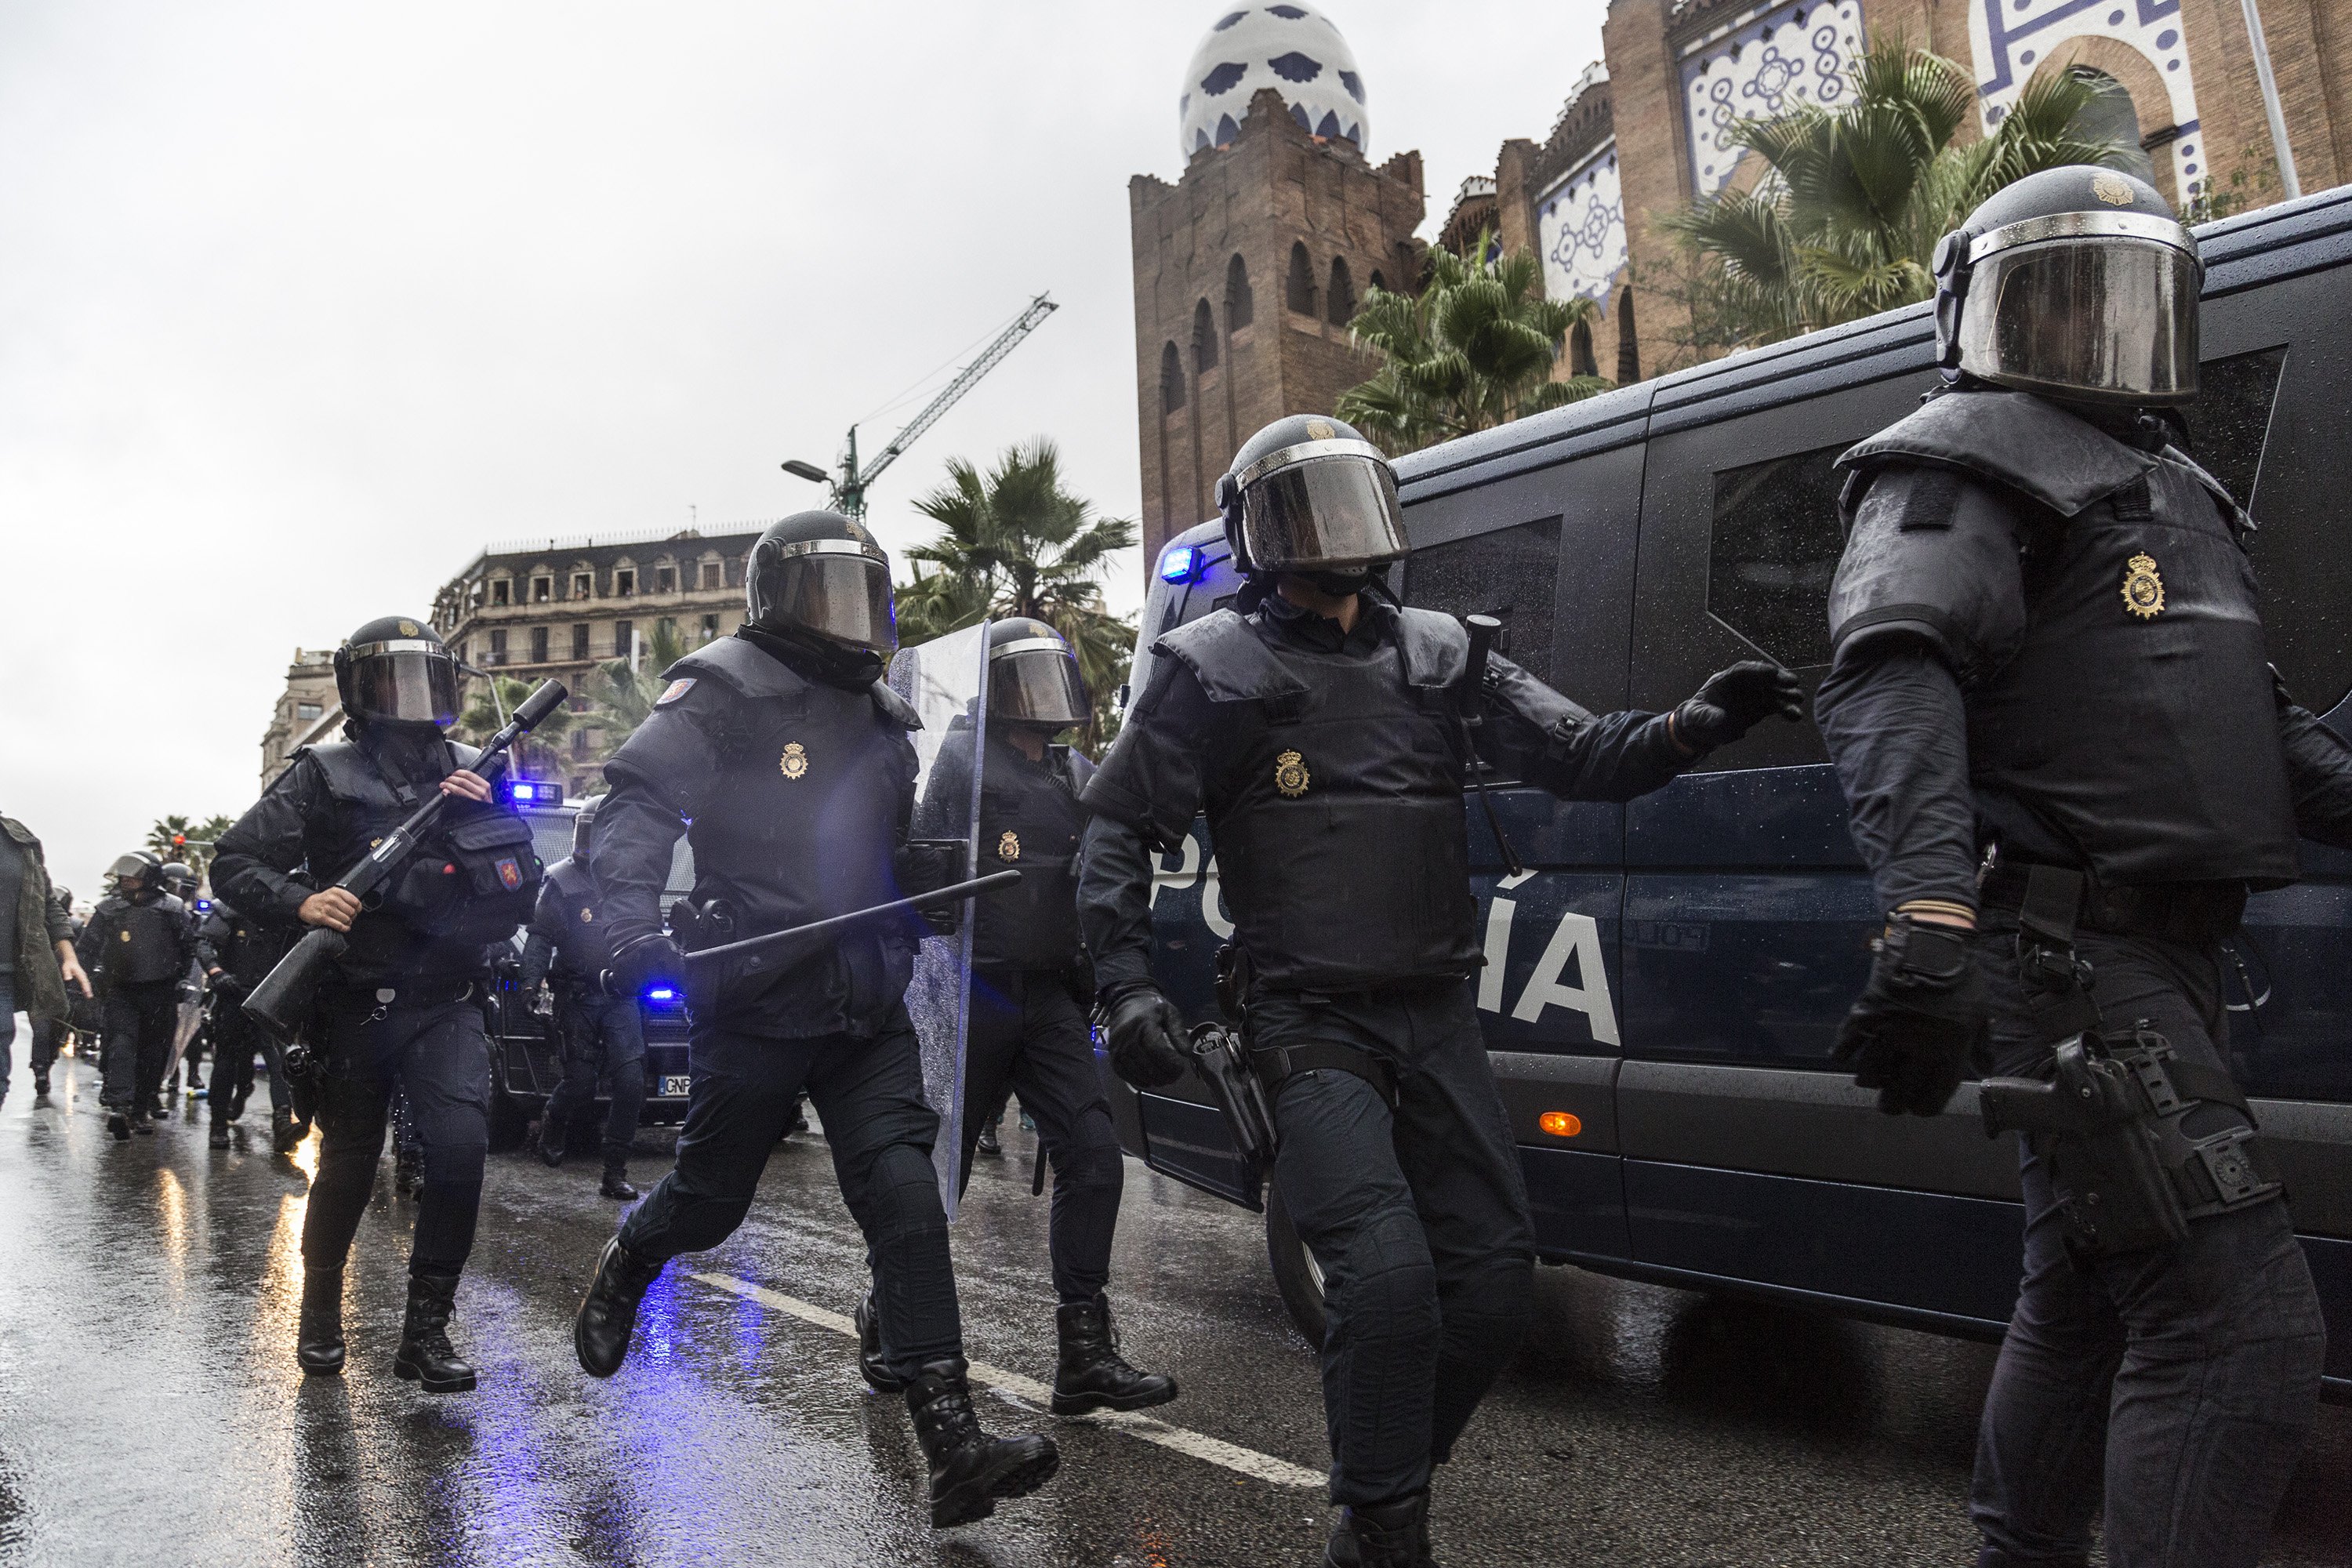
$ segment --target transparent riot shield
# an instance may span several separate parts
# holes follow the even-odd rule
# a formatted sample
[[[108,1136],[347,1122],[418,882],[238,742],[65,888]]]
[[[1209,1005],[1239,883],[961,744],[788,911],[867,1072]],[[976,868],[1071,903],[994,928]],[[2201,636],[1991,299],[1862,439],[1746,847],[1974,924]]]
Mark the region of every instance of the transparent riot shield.
[[[898,651],[888,670],[889,686],[916,710],[924,726],[913,735],[919,763],[914,834],[918,838],[962,840],[960,879],[976,874],[980,769],[986,720],[987,622]],[[920,1043],[926,1099],[940,1118],[934,1154],[945,1211],[951,1222],[958,1212],[960,1154],[963,1134],[965,1064],[974,914],[971,900],[965,901],[953,936],[926,935],[919,943],[906,1002]]]

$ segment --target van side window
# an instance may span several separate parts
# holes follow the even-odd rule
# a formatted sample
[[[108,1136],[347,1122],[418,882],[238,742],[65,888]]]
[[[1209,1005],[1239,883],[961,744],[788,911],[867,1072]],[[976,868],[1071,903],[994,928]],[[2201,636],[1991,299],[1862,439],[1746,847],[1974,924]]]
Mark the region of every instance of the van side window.
[[[1706,603],[1712,616],[1788,668],[1826,665],[1830,658],[1826,601],[1844,544],[1836,510],[1842,477],[1832,466],[1843,443],[1716,473]]]
[[[2241,505],[2251,507],[2286,353],[2283,345],[2205,363],[2200,366],[2200,395],[2186,412],[2196,461],[2223,484]]]
[[[1556,516],[1415,549],[1406,567],[1404,597],[1411,605],[1461,616],[1490,614],[1504,623],[1498,650],[1542,680],[1555,679],[1555,608],[1559,574],[1561,519]]]

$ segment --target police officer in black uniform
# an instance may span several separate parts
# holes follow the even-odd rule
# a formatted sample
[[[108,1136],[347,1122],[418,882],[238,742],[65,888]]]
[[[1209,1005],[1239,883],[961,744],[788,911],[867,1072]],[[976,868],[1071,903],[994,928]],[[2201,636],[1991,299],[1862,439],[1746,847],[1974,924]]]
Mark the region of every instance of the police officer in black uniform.
[[[604,1132],[602,1196],[625,1202],[640,1195],[625,1177],[627,1162],[646,1096],[645,1042],[637,995],[609,995],[599,980],[610,963],[607,922],[590,862],[589,845],[600,798],[585,803],[573,820],[573,853],[548,868],[517,975],[523,994],[530,994],[544,979],[551,987],[563,1064],[562,1079],[544,1108],[538,1143],[540,1157],[551,1167],[561,1165],[572,1124],[593,1105],[599,1072],[610,1075],[611,1099]]]
[[[349,740],[304,749],[216,846],[215,883],[240,911],[286,926],[321,926],[349,936],[305,1037],[324,1065],[316,1114],[322,1142],[303,1227],[304,1284],[297,1359],[308,1373],[339,1373],[346,1357],[340,1311],[343,1265],[372,1189],[395,1081],[414,1106],[425,1145],[425,1181],[415,1226],[405,1321],[394,1371],[435,1394],[472,1389],[477,1376],[446,1335],[457,1283],[473,1240],[488,1148],[488,1044],[478,996],[501,945],[529,914],[541,872],[526,822],[494,802],[489,784],[470,769],[479,753],[444,737],[458,708],[457,663],[429,626],[387,616],[362,626],[337,652],[334,666]],[[435,792],[455,797],[425,845],[392,880],[381,903],[366,906],[331,883]]]
[[[2067,166],[2020,180],[1984,203],[1937,252],[1938,331],[1949,390],[1842,458],[1848,542],[1829,601],[1835,659],[1817,707],[1887,920],[1869,984],[1841,1031],[1838,1051],[1890,1113],[1936,1114],[1975,1064],[2031,1082],[2032,1115],[2021,1168],[2027,1215],[2025,1277],[1981,1422],[1971,1507],[1985,1565],[2084,1563],[2104,1490],[2106,1559],[2120,1568],[2253,1563],[2315,1414],[2325,1341],[2315,1289],[2277,1181],[2223,1057],[2219,944],[2236,930],[2248,891],[2294,880],[2297,835],[2352,845],[2352,752],[2293,700],[2268,661],[2248,548],[2253,523],[2187,452],[2176,413],[2197,391],[2200,263],[2195,240],[2147,184],[2114,171]]]
[[[205,1088],[199,1071],[207,1040],[200,1021],[205,986],[201,956],[193,959],[182,984],[173,1037],[175,1046],[184,1036],[185,1043],[175,1063],[167,1058],[165,1068],[172,1079],[168,1085],[159,1077],[152,1103],[159,1116],[168,1110],[169,1099],[177,1096],[183,1074],[192,1097]],[[200,906],[201,878],[189,864],[178,860],[164,862],[159,874],[166,892],[181,900],[195,947],[199,946],[206,910]]]
[[[102,994],[101,1103],[109,1110],[108,1129],[118,1141],[128,1141],[133,1131],[151,1134],[161,1111],[155,1099],[173,1037],[182,989],[194,956],[194,941],[185,905],[163,889],[161,862],[149,852],[138,851],[120,857],[108,872],[115,890],[96,907],[79,939],[77,950],[84,968],[99,980]]]
[[[857,927],[806,950],[768,952],[688,967],[663,926],[659,900],[681,832],[692,845],[698,885],[670,918],[689,947],[716,945],[879,904],[955,879],[961,858],[922,854],[908,842],[914,803],[916,714],[878,679],[896,639],[887,557],[861,525],[833,512],[807,511],[769,526],[746,569],[747,625],[678,661],[654,711],[605,766],[611,791],[598,815],[592,863],[610,931],[615,986],[633,997],[655,979],[685,984],[691,1018],[689,1107],[672,1170],[629,1215],[604,1251],[576,1321],[575,1345],[583,1368],[602,1377],[619,1370],[643,1294],[672,1256],[715,1247],[738,1227],[803,1086],[823,1117],[842,1191],[875,1259],[880,1330],[929,1464],[933,1525],[961,1523],[1043,1485],[1059,1463],[1046,1437],[993,1438],[979,1426],[968,1385],[944,1215],[930,1153],[939,1121],[923,1099],[918,1045],[904,1002],[917,935],[908,923]]]
[[[968,1184],[986,1108],[1002,1108],[1008,1089],[1018,1091],[1054,1173],[1047,1245],[1057,1305],[1058,1364],[1051,1406],[1055,1415],[1074,1415],[1102,1408],[1131,1410],[1171,1402],[1177,1394],[1172,1378],[1138,1371],[1117,1352],[1105,1290],[1123,1183],[1123,1156],[1095,1063],[1088,1020],[1093,981],[1077,927],[1076,864],[1086,814],[1077,802],[1093,765],[1055,737],[1090,717],[1091,707],[1073,651],[1055,627],[1041,620],[1013,616],[990,626],[986,742],[981,766],[978,835],[982,868],[1020,868],[1020,886],[980,904],[973,936],[961,1180]],[[973,725],[960,717],[944,738],[916,816],[920,832],[952,833],[971,809],[974,761]],[[870,1296],[858,1309],[862,1370],[877,1391],[894,1391]]]
[[[1167,633],[1115,747],[1088,784],[1081,908],[1116,1070],[1142,1088],[1171,1082],[1187,1065],[1182,1021],[1148,970],[1153,852],[1179,846],[1205,809],[1246,980],[1245,1038],[1277,1123],[1274,1184],[1321,1268],[1330,1311],[1323,1358],[1334,1500],[1345,1506],[1327,1549],[1333,1564],[1423,1564],[1432,1465],[1444,1458],[1524,1329],[1532,1293],[1532,1235],[1520,1166],[1488,1063],[1468,978],[1483,961],[1470,887],[1464,794],[1472,746],[1561,797],[1623,800],[1655,788],[1768,715],[1799,712],[1795,678],[1765,663],[1720,671],[1674,712],[1592,715],[1499,657],[1470,692],[1466,629],[1450,616],[1400,607],[1377,574],[1408,552],[1391,468],[1377,449],[1339,421],[1296,416],[1268,426],[1242,447],[1218,489],[1234,561],[1250,581],[1235,605]],[[1475,701],[1485,720],[1472,734],[1463,710]]]
[[[199,931],[197,951],[213,999],[207,1026],[215,1062],[209,1096],[212,1148],[231,1146],[230,1126],[241,1118],[253,1086],[256,1052],[264,1059],[270,1085],[273,1149],[279,1153],[290,1152],[309,1130],[295,1120],[278,1042],[243,1014],[241,1003],[288,952],[285,926],[268,926],[247,917],[226,899],[215,898]]]

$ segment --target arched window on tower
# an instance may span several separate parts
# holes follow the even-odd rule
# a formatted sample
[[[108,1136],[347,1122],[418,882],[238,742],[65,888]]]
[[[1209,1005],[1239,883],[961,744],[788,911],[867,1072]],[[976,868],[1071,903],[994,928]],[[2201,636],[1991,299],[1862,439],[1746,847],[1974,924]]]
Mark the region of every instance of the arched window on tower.
[[[2069,129],[2073,135],[2092,142],[2112,142],[2126,152],[2120,162],[2113,165],[2153,185],[2156,180],[2153,161],[2142,146],[2142,131],[2135,105],[2127,90],[2113,76],[2090,65],[2074,65],[2067,72],[2097,94],[2076,114]]]
[[[1171,341],[1164,344],[1160,370],[1161,390],[1164,414],[1171,414],[1181,409],[1185,402],[1184,374],[1177,344]]]
[[[1204,298],[1196,303],[1192,331],[1192,347],[1196,373],[1205,373],[1216,367],[1219,362],[1219,347],[1213,314],[1211,305]]]
[[[1617,308],[1619,335],[1616,380],[1619,385],[1631,385],[1642,379],[1635,321],[1633,291],[1630,286],[1622,290]]]
[[[1345,326],[1355,312],[1356,300],[1350,271],[1343,258],[1334,258],[1331,266],[1328,296],[1328,320],[1332,325]]]
[[[1227,331],[1232,331],[1252,325],[1254,317],[1254,300],[1246,268],[1241,256],[1236,254],[1229,259],[1225,280],[1225,317]]]
[[[1316,313],[1315,286],[1310,261],[1304,243],[1295,243],[1290,257],[1286,289],[1286,303],[1291,311],[1310,316]]]
[[[1370,272],[1369,282],[1371,288],[1386,290],[1388,286],[1381,270],[1376,268]]]
[[[1597,376],[1599,373],[1591,325],[1586,321],[1579,321],[1571,325],[1568,343],[1570,374],[1577,376]]]

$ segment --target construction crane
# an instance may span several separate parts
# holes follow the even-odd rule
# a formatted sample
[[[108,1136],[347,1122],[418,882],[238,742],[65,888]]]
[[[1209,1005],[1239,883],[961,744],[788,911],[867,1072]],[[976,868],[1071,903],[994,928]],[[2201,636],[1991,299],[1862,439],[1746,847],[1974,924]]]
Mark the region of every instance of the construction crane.
[[[782,467],[797,477],[831,485],[834,508],[848,518],[863,520],[866,510],[866,495],[873,483],[897,458],[1058,308],[1046,293],[1036,296],[1018,317],[966,366],[867,464],[860,468],[856,425],[849,428],[841,456],[838,478],[814,464],[797,459],[787,460]]]

